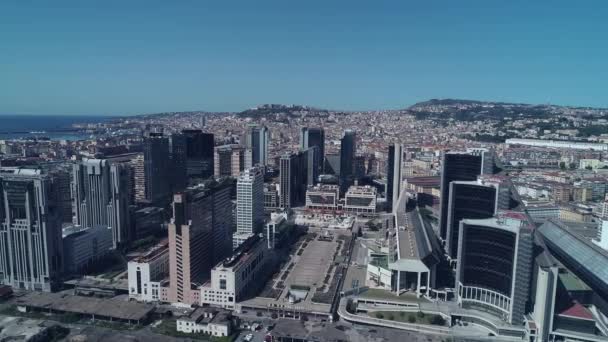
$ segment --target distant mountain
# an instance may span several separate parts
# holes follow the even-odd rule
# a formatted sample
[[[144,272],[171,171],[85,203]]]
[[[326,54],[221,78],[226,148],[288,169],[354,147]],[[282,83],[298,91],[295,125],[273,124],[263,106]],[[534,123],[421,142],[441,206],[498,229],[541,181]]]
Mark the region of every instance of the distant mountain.
[[[330,111],[324,109],[320,109],[307,106],[297,105],[266,104],[237,113],[239,116],[257,119],[271,116],[275,118],[283,116],[286,117],[302,116],[306,115],[319,116],[328,116]]]
[[[545,118],[560,112],[559,108],[566,108],[552,105],[536,105],[517,103],[494,102],[486,101],[451,99],[432,99],[427,101],[417,103],[406,109],[411,113],[415,115],[417,119],[452,119],[462,121],[466,121],[496,119],[501,119],[509,117],[530,118]]]

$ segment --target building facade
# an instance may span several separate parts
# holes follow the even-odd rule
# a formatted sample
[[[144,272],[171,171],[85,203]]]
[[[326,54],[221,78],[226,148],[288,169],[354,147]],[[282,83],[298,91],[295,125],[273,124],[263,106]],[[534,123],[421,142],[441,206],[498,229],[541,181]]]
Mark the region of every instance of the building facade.
[[[2,197],[0,204],[0,283],[18,289],[50,292],[58,282],[63,271],[61,220],[60,210],[53,201],[55,197],[52,179],[39,170],[27,169],[0,169],[0,193]]]
[[[524,216],[518,213],[504,212],[499,214],[495,217],[486,219],[465,219],[460,222],[458,257],[458,264],[456,274],[456,297],[459,305],[466,308],[480,306],[490,313],[510,324],[519,325],[523,324],[529,292],[532,263],[533,239],[531,226],[518,216]]]
[[[163,280],[169,276],[169,256],[168,241],[165,241],[155,246],[144,254],[128,262],[128,277],[129,299],[144,302],[157,302],[161,300],[161,289]]]
[[[402,161],[403,151],[400,144],[394,144],[389,146],[387,169],[387,171],[386,202],[387,200],[388,211],[391,212],[396,205],[401,188],[402,182]]]
[[[85,159],[73,167],[73,193],[76,224],[84,227],[105,226],[112,228],[113,244],[115,248],[122,244],[128,243],[132,236],[129,214],[130,198],[131,171],[127,163],[114,163],[104,159]]]

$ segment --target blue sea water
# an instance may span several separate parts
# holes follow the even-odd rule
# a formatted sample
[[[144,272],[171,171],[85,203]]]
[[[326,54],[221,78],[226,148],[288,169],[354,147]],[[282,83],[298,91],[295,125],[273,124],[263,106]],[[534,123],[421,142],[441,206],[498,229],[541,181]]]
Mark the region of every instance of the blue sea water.
[[[87,138],[89,136],[86,132],[76,131],[62,132],[59,130],[72,129],[72,124],[81,123],[97,123],[107,121],[113,118],[105,116],[79,116],[57,115],[0,115],[0,139],[14,139],[40,137],[47,137],[53,140],[75,140]]]

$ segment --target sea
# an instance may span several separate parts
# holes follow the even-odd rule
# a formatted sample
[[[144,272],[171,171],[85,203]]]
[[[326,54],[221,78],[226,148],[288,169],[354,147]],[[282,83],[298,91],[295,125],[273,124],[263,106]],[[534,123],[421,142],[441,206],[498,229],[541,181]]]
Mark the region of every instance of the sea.
[[[79,123],[101,123],[113,118],[107,116],[71,115],[0,115],[0,140],[36,138],[48,138],[52,140],[79,140],[88,138],[90,134],[84,131],[72,131],[72,125]]]

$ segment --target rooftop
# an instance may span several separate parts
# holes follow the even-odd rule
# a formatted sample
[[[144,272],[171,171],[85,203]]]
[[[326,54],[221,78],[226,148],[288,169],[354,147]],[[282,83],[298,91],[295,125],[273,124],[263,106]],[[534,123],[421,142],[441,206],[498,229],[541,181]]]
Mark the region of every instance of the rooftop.
[[[150,305],[127,301],[111,299],[103,299],[92,297],[75,296],[59,293],[32,292],[16,299],[15,304],[19,306],[24,306],[42,309],[50,309],[60,311],[82,314],[103,316],[126,320],[144,320],[155,308]]]

